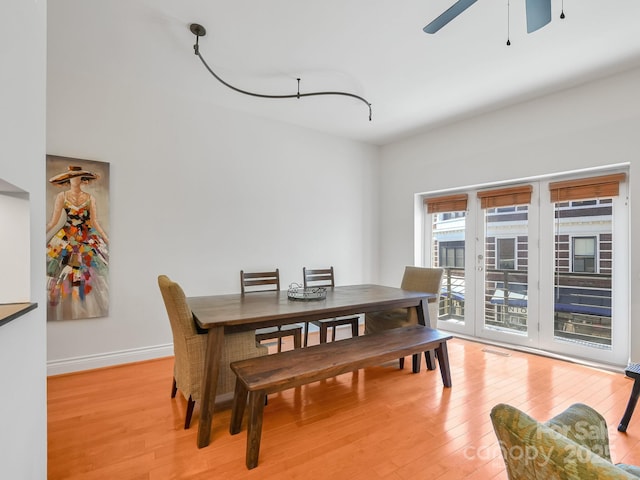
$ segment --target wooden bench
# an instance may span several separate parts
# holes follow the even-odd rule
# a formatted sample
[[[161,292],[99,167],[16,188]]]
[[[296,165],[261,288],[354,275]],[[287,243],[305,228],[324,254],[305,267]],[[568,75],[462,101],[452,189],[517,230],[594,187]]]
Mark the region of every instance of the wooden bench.
[[[407,356],[435,350],[444,386],[451,387],[451,376],[446,341],[452,338],[449,334],[420,325],[415,325],[318,345],[231,363],[231,368],[237,376],[231,419],[230,432],[233,436],[241,431],[243,415],[247,402],[249,407],[248,431],[246,453],[246,464],[249,469],[256,467],[258,463],[265,399],[268,394],[300,386]],[[432,363],[429,368],[434,368]]]

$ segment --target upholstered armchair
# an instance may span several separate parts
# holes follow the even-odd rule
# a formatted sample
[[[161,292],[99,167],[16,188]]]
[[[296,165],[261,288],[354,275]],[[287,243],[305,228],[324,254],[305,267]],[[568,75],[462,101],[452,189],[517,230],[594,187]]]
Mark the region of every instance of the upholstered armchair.
[[[510,480],[536,479],[553,480],[572,480],[635,479],[640,478],[640,467],[623,464],[613,465],[610,455],[608,435],[606,422],[600,414],[587,405],[575,404],[545,423],[540,423],[514,407],[504,404],[498,404],[492,410],[490,415]]]
[[[158,282],[171,326],[175,359],[172,391],[171,398],[175,397],[177,390],[181,391],[187,401],[187,409],[185,421],[185,429],[189,428],[195,402],[201,398],[201,384],[204,368],[207,337],[205,330],[199,332],[183,291],[179,284],[170,280],[166,275],[159,275]],[[217,389],[218,395],[233,392],[235,387],[235,376],[228,365],[233,361],[265,355],[269,352],[267,347],[257,345],[254,331],[224,334],[224,348],[222,354]]]

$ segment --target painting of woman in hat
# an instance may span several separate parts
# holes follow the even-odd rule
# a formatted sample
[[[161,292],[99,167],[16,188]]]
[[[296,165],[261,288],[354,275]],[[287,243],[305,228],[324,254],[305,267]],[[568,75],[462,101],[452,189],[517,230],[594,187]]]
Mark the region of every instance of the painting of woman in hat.
[[[67,170],[50,178],[48,183],[66,189],[55,196],[50,220],[47,226],[47,233],[48,319],[55,320],[99,317],[108,315],[109,298],[108,291],[108,246],[109,240],[98,219],[98,206],[94,195],[85,191],[83,187],[98,180],[99,175],[78,165],[69,165]]]

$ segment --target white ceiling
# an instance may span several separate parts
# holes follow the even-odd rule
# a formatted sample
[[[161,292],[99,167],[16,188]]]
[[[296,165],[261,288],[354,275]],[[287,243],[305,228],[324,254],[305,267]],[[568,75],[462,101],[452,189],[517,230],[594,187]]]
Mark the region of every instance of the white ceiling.
[[[535,33],[526,34],[524,0],[510,0],[510,46],[506,46],[507,30],[507,0],[481,0],[433,36],[423,33],[422,28],[456,0],[81,0],[57,0],[48,4],[49,68],[63,68],[116,81],[141,82],[159,89],[171,89],[219,105],[349,138],[377,144],[383,144],[438,125],[640,65],[640,0],[564,0],[565,20],[559,18],[562,0],[552,0],[553,22]],[[215,72],[228,82],[240,88],[266,94],[295,94],[297,77],[301,78],[301,91],[338,90],[362,96],[372,104],[373,120],[369,122],[367,105],[357,100],[335,96],[282,100],[261,99],[242,95],[219,84],[205,69],[193,52],[195,38],[189,30],[189,23],[201,23],[208,31],[200,40],[200,52]]]

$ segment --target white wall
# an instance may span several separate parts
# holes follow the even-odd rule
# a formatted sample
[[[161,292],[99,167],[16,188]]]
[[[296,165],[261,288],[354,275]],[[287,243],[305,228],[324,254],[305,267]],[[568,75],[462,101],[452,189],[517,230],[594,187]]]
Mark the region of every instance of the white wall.
[[[30,237],[21,239],[23,243],[30,244],[30,301],[39,303],[39,308],[0,327],[0,375],[3,393],[0,397],[0,477],[10,479],[45,479],[47,470],[46,379],[46,332],[44,312],[44,275],[43,247],[44,243],[44,182],[45,127],[46,1],[7,0],[3,1],[0,19],[0,61],[2,68],[0,80],[0,179],[29,192],[30,207]],[[6,237],[15,233],[3,224],[1,235]],[[2,276],[9,277],[12,272],[2,270]],[[0,255],[12,255],[11,251],[3,250]]]
[[[31,298],[30,283],[30,243],[23,240],[30,237],[30,209],[29,194],[7,184],[6,191],[0,179],[0,231],[6,234],[0,235],[0,252],[7,252],[0,255],[0,272],[11,272],[11,275],[0,275],[0,304],[7,303],[19,303],[30,302]]]
[[[631,205],[631,285],[632,357],[634,361],[640,360],[640,259],[633,247],[640,243],[640,223],[633,221],[635,211],[640,210],[640,197],[633,195],[640,186],[640,178],[634,172],[640,165],[640,104],[640,68],[542,98],[503,109],[454,124],[382,148],[380,198],[381,209],[380,226],[380,281],[397,285],[404,265],[414,263],[414,194],[465,186],[627,162],[631,165],[629,178]]]
[[[157,285],[157,274],[166,274],[181,283],[188,295],[238,292],[240,269],[253,270],[280,267],[283,288],[293,281],[302,281],[302,266],[334,266],[339,284],[360,283],[371,278],[376,265],[376,214],[374,206],[378,148],[227,110],[133,81],[127,84],[81,73],[82,69],[56,68],[56,37],[50,29],[47,120],[47,153],[111,163],[110,273],[111,307],[108,318],[48,322],[49,374],[171,354],[169,326]],[[57,23],[55,30],[67,28]]]

